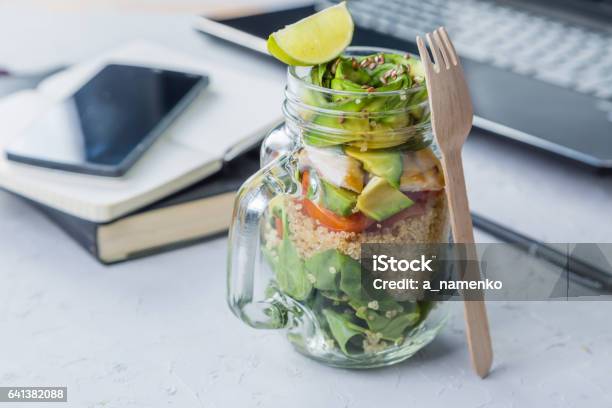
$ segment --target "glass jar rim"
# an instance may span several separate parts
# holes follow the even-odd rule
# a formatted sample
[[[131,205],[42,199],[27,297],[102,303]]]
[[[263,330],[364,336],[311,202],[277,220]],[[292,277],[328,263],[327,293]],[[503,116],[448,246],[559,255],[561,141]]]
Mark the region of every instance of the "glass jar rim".
[[[363,95],[363,92],[340,90],[335,90],[314,84],[305,80],[305,76],[300,76],[297,69],[305,69],[313,67],[305,67],[289,66],[287,71],[289,80],[293,79],[299,83],[299,86],[319,93],[331,95],[338,95],[358,97],[359,95]],[[420,59],[417,55],[410,53],[388,48],[367,46],[350,46],[341,55],[351,55],[351,53],[358,53],[364,55],[382,53],[386,53],[403,55],[407,54],[416,59]],[[390,91],[376,91],[368,92],[368,96],[387,96],[410,95],[414,93],[419,92],[426,88],[426,85],[424,84],[416,86],[410,88]]]

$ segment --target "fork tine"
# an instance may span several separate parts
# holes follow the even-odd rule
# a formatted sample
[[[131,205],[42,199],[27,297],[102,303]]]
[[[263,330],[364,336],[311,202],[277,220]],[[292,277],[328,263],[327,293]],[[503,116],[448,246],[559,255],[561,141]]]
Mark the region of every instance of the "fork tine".
[[[456,51],[451,41],[445,28],[446,27],[440,27],[435,31],[439,32],[440,37],[441,37],[444,44],[445,45],[449,55],[451,64],[455,66],[459,64],[458,59]]]
[[[442,55],[443,59],[443,61],[441,61],[447,70],[450,69],[450,62],[445,45],[442,40],[438,31],[439,30],[435,30],[432,35],[434,41],[434,45],[435,45]]]
[[[443,60],[437,47],[435,46],[430,33],[426,33],[426,38],[433,57],[433,62],[436,69],[436,72],[439,72],[439,67],[443,64]]]
[[[425,44],[423,40],[420,36],[417,36],[416,39],[417,44],[421,59],[421,61],[426,69],[430,69],[433,64],[430,57]]]

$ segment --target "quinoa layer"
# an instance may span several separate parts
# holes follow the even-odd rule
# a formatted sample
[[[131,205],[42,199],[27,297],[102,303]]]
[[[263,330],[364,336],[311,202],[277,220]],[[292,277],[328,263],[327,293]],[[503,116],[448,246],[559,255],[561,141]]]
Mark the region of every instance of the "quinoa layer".
[[[308,258],[317,253],[330,249],[336,249],[359,261],[361,243],[384,243],[395,244],[447,242],[449,237],[447,208],[445,196],[441,193],[429,199],[423,214],[403,219],[388,227],[379,226],[379,229],[360,233],[337,231],[331,231],[303,213],[301,206],[298,202],[291,200],[285,200],[285,206],[291,231],[291,238],[302,258]]]

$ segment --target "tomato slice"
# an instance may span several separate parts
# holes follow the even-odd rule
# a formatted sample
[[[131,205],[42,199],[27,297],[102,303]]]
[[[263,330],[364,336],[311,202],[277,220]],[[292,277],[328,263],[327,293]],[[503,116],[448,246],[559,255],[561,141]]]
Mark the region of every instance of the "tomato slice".
[[[340,216],[308,199],[304,198],[302,204],[304,211],[308,216],[317,220],[328,229],[336,231],[357,232],[362,232],[375,222],[360,212],[351,215],[346,217]],[[308,190],[309,184],[309,176],[308,172],[303,172],[302,181],[303,194],[305,195]]]
[[[275,229],[277,233],[277,235],[281,240],[283,237],[283,225],[282,221],[279,217],[275,217],[274,219],[275,223]]]
[[[361,232],[366,229],[375,222],[361,213],[356,213],[346,217],[339,216],[331,211],[320,206],[305,198],[302,203],[305,212],[308,216],[317,220],[323,225],[329,229],[337,231],[356,232]]]

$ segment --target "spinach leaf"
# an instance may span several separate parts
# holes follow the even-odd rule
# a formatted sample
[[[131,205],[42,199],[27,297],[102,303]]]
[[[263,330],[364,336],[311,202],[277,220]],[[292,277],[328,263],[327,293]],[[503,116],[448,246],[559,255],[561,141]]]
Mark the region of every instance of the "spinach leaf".
[[[403,336],[406,329],[411,326],[414,326],[419,320],[420,313],[417,311],[413,312],[402,314],[396,317],[392,320],[389,323],[384,329],[380,330],[383,339],[394,341],[401,340]]]
[[[335,302],[346,302],[349,300],[348,296],[344,295],[342,292],[338,291],[320,291],[319,294],[320,294],[325,298]]]
[[[383,339],[387,340],[396,341],[401,340],[405,331],[408,327],[416,325],[420,319],[420,314],[418,304],[412,303],[413,309],[409,312],[399,314],[392,318],[388,318],[373,310],[362,307],[356,310],[356,316],[366,321],[369,329],[374,332],[380,333]]]
[[[321,290],[336,292],[340,290],[347,295],[353,300],[365,300],[370,299],[363,293],[361,281],[361,266],[359,262],[335,249],[330,249],[311,256],[305,263],[305,267],[306,271],[314,276],[314,287]]]
[[[342,314],[335,312],[330,309],[324,309],[323,313],[329,326],[331,333],[342,351],[346,354],[348,354],[346,347],[349,340],[355,336],[365,334],[365,329],[351,322],[349,318]]]
[[[341,275],[340,280],[340,289],[351,298],[357,300],[366,299],[361,282],[361,266],[359,262],[348,256],[340,253],[342,261],[342,267],[340,270]]]
[[[316,254],[305,261],[305,267],[308,272],[313,275],[315,279],[314,283],[314,287],[321,290],[337,292],[340,274],[345,262],[341,253],[335,249],[330,249]]]
[[[365,308],[361,308],[356,311],[356,316],[366,321],[369,329],[374,332],[381,332],[389,323],[391,320],[379,314],[373,310]]]
[[[305,300],[310,294],[312,290],[312,285],[308,277],[304,267],[304,263],[298,253],[289,236],[290,234],[286,211],[283,209],[282,214],[283,232],[283,238],[278,249],[278,260],[276,270],[276,277],[279,287],[283,292],[297,300]]]

